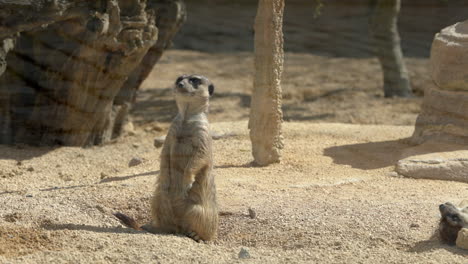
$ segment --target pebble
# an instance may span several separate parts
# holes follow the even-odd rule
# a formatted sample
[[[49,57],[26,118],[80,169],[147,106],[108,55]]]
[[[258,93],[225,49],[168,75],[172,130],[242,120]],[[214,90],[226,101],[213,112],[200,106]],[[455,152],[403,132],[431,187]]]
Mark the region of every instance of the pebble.
[[[165,136],[161,136],[154,139],[154,146],[157,148],[159,148],[163,146],[165,140]]]
[[[239,253],[238,256],[239,259],[246,259],[250,258],[250,255],[247,249],[243,248],[241,248]]]
[[[128,166],[131,167],[133,167],[141,164],[142,162],[143,164],[143,159],[139,157],[133,157],[129,162]]]
[[[252,219],[255,219],[257,215],[255,210],[251,208],[248,208],[249,217]]]

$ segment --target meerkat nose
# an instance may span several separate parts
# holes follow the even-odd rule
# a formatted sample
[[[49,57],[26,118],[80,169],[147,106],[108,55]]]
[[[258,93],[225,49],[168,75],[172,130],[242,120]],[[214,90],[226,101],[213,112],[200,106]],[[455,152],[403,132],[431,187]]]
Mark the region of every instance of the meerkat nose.
[[[180,88],[184,88],[184,83],[183,82],[179,82],[178,84],[177,82],[177,87]]]
[[[443,213],[445,211],[446,205],[444,204],[440,204],[439,207],[440,212]]]

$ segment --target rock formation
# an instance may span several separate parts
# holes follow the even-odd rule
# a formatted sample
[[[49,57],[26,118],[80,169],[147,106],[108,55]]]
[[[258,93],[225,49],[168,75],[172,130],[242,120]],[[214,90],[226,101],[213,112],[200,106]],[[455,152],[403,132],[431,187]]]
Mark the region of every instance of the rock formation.
[[[125,122],[127,114],[137,89],[158,59],[185,18],[183,4],[177,0],[101,0],[95,1],[73,0],[0,0],[0,144],[25,143],[29,144],[86,146],[103,143],[117,136]]]
[[[415,130],[411,140],[418,145],[429,140],[433,141],[468,145],[468,21],[464,21],[448,27],[444,29],[436,35],[432,45],[430,62],[434,86],[426,89],[421,112],[417,118]]]
[[[405,151],[403,159],[398,162],[395,169],[398,173],[408,177],[450,180],[468,182],[468,153],[467,149],[468,139],[468,21],[464,21],[446,28],[436,35],[433,42],[430,61],[434,86],[426,88],[421,111],[417,119],[414,132],[410,141],[418,145]]]

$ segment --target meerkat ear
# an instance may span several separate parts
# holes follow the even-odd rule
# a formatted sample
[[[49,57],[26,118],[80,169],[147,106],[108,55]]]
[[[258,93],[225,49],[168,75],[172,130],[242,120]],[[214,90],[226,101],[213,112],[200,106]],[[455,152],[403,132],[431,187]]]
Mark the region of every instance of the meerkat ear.
[[[208,87],[209,95],[212,96],[214,92],[214,88],[215,88],[213,84],[210,84]]]

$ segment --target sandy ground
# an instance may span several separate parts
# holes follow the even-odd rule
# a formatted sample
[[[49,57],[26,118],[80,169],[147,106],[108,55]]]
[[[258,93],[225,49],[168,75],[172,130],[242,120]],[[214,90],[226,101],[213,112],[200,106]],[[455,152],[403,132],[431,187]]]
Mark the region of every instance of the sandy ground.
[[[378,62],[372,55],[366,28],[367,12],[364,7],[349,8],[327,5],[318,19],[311,19],[313,8],[288,3],[285,16],[286,55],[283,88],[285,149],[282,163],[263,168],[250,166],[251,157],[247,126],[252,85],[253,67],[251,23],[255,14],[255,5],[242,8],[226,1],[225,5],[212,5],[209,9],[198,8],[189,1],[191,6],[188,23],[177,37],[173,49],[167,52],[144,84],[132,113],[136,131],[104,146],[85,149],[66,147],[62,148],[0,147],[0,263],[267,263],[467,263],[467,252],[440,243],[433,236],[439,219],[438,204],[448,201],[457,203],[468,197],[468,185],[463,183],[402,178],[393,173],[393,166],[409,146],[406,139],[411,136],[424,88],[431,85],[428,66],[429,47],[433,34],[458,18],[450,0],[446,7],[424,12],[417,8],[404,8],[401,20],[403,46],[416,97],[405,99],[383,99],[382,78]],[[235,132],[237,136],[214,141],[215,170],[220,208],[222,212],[218,238],[207,244],[198,244],[185,237],[172,235],[152,235],[124,228],[111,214],[117,210],[135,217],[141,224],[149,219],[149,201],[155,179],[158,175],[160,150],[153,147],[153,138],[164,135],[176,109],[169,88],[181,73],[197,73],[206,75],[215,82],[216,90],[211,102],[210,119],[216,132]],[[238,254],[243,247],[250,253],[250,259],[239,259]],[[131,158],[139,158],[143,161],[139,166],[129,167]],[[253,208],[257,215],[255,219],[248,217],[248,208]],[[424,17],[423,25],[415,23]]]
[[[163,132],[137,129],[135,135],[125,137],[115,143],[100,147],[85,149],[67,147],[58,149],[18,147],[0,147],[1,158],[0,217],[0,263],[178,263],[182,262],[225,263],[244,262],[237,257],[242,246],[250,253],[250,263],[320,262],[324,263],[467,263],[466,252],[439,243],[432,235],[437,225],[439,215],[437,205],[446,201],[458,202],[468,196],[468,185],[454,182],[419,180],[398,177],[392,173],[393,166],[407,145],[404,139],[411,135],[412,127],[404,126],[365,125],[286,122],[284,127],[286,146],[282,163],[264,168],[251,166],[250,144],[245,121],[213,123],[213,130],[220,132],[236,132],[238,136],[214,141],[215,169],[220,208],[222,212],[218,239],[208,244],[198,244],[187,238],[173,235],[154,235],[123,228],[110,213],[120,211],[136,217],[142,223],[148,219],[148,204],[154,181],[159,169],[159,151],[152,146],[152,138]],[[134,167],[128,167],[128,162],[134,157],[140,157],[144,163]],[[253,208],[258,216],[254,219],[248,217],[247,208]]]

